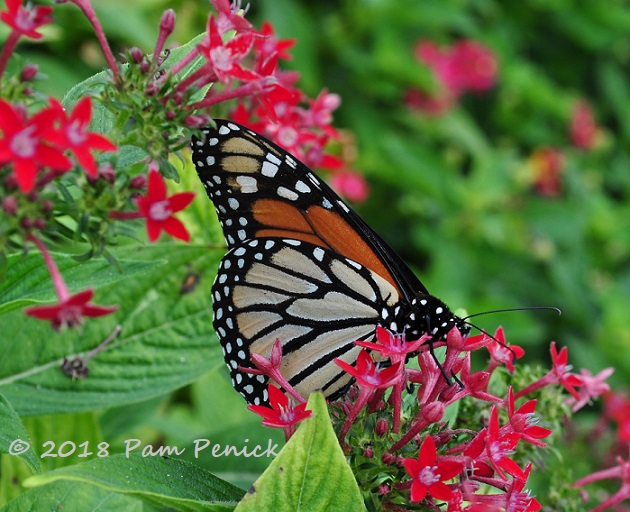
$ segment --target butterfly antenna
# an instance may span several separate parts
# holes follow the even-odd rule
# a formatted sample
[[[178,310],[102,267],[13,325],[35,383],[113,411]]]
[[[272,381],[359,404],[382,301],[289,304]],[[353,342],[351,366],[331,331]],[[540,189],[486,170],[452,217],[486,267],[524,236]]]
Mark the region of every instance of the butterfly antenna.
[[[475,313],[462,318],[462,321],[465,321],[470,318],[490,314],[507,312],[520,311],[545,310],[550,310],[555,312],[559,315],[561,315],[561,311],[559,308],[552,306],[531,306],[529,307],[512,308],[502,309],[496,309],[483,312]]]

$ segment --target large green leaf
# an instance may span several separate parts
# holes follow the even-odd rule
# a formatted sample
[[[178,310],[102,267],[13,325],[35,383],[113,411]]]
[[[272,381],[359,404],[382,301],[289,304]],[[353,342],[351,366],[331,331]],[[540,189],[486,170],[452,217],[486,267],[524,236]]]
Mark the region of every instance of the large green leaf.
[[[120,260],[148,262],[146,272],[129,274],[124,281],[120,280],[98,289],[94,302],[98,304],[119,304],[116,314],[87,322],[83,332],[71,331],[56,335],[47,323],[30,318],[18,310],[0,317],[0,331],[4,334],[0,339],[0,390],[20,415],[40,415],[99,409],[159,396],[193,381],[223,362],[212,326],[209,288],[222,252],[201,246],[185,246],[177,244],[164,244],[141,248],[128,248],[114,252]],[[84,356],[112,332],[115,324],[122,324],[122,334],[88,363],[90,375],[82,380],[72,380],[59,369],[64,357]],[[201,284],[189,293],[181,294],[182,282],[191,271],[198,275]]]
[[[40,468],[39,460],[36,456],[34,451],[28,448],[32,443],[24,425],[21,420],[8,401],[0,394],[0,453],[12,456],[17,456],[24,460],[32,471],[39,472]]]
[[[242,512],[268,510],[293,512],[304,511],[314,512],[331,510],[348,512],[364,510],[363,500],[353,474],[347,463],[332,427],[323,395],[317,392],[310,397],[307,407],[314,411],[312,418],[305,420],[269,467],[255,483],[235,511]]]
[[[175,458],[131,456],[120,454],[66,467],[32,477],[24,482],[26,487],[39,486],[61,480],[67,480],[91,484],[107,490],[139,498],[148,503],[162,507],[169,507],[183,511],[231,511],[245,492],[221,480],[195,465]]]
[[[63,512],[68,511],[95,512],[143,512],[143,505],[140,500],[87,484],[73,481],[57,481],[45,486],[30,489],[1,508],[0,512],[47,511]]]

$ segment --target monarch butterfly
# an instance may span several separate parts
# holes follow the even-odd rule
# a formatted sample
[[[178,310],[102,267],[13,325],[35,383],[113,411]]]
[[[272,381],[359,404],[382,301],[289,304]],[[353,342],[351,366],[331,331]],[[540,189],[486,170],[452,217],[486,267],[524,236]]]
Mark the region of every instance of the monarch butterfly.
[[[306,166],[280,147],[248,128],[226,120],[215,120],[217,126],[203,129],[203,138],[192,140],[193,158],[199,177],[216,209],[228,248],[212,287],[214,317],[213,324],[222,346],[234,388],[251,404],[267,404],[267,377],[242,372],[238,367],[252,367],[250,352],[269,356],[274,342],[279,339],[283,347],[282,374],[303,397],[315,390],[322,390],[329,399],[341,395],[351,378],[333,362],[336,357],[354,365],[361,349],[354,344],[354,340],[373,340],[378,325],[415,340],[425,333],[431,333],[434,340],[443,339],[453,325],[468,333],[469,327],[441,301],[431,295],[397,253]]]

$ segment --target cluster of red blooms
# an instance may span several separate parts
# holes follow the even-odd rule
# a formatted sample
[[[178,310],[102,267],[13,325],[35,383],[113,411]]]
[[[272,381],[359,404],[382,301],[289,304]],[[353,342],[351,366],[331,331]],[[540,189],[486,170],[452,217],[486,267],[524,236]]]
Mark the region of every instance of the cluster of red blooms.
[[[299,75],[295,72],[282,71],[278,66],[279,60],[289,60],[291,56],[288,51],[296,41],[278,39],[270,23],[266,21],[258,32],[243,17],[233,14],[226,0],[214,2],[219,14],[218,19],[210,17],[207,31],[208,37],[197,47],[208,62],[189,78],[190,82],[204,80],[230,85],[236,80],[240,86],[214,94],[214,89],[209,96],[197,104],[197,108],[211,106],[228,99],[239,98],[238,105],[230,112],[230,118],[264,135],[297,157],[309,167],[333,171],[332,183],[341,194],[355,201],[365,200],[368,192],[367,186],[361,175],[346,168],[343,159],[326,153],[325,149],[331,140],[341,141],[338,133],[332,126],[332,112],[340,105],[340,97],[324,90],[314,99],[308,99],[296,85]],[[229,30],[235,30],[237,34],[225,44],[223,36]]]
[[[497,58],[492,50],[476,41],[462,40],[447,48],[440,48],[433,41],[422,40],[417,43],[415,50],[416,59],[431,70],[437,83],[435,89],[429,92],[413,89],[407,91],[405,101],[410,108],[432,115],[441,115],[456,105],[461,95],[467,92],[479,93],[490,89],[496,84],[498,69]],[[528,161],[533,185],[538,194],[549,197],[555,197],[562,193],[562,175],[565,159],[561,148],[543,147],[535,150]],[[572,144],[579,149],[592,150],[597,144],[599,131],[591,105],[585,100],[577,100],[573,106],[569,123],[569,138]]]
[[[368,478],[378,479],[377,494],[382,498],[382,507],[394,510],[395,496],[409,492],[412,503],[425,500],[428,505],[448,504],[448,511],[475,512],[487,511],[532,512],[541,509],[541,504],[525,490],[532,464],[522,468],[511,458],[520,442],[544,448],[543,440],[551,434],[551,430],[538,425],[535,399],[528,400],[517,407],[516,401],[543,387],[560,384],[571,394],[570,402],[576,410],[610,389],[604,380],[613,372],[609,369],[594,377],[587,373],[575,374],[570,371],[567,347],[557,350],[554,342],[551,346],[552,370],[530,385],[516,392],[509,387],[504,398],[492,394],[488,388],[492,372],[503,366],[512,374],[515,360],[525,355],[521,347],[507,345],[501,327],[492,338],[485,334],[464,338],[456,328],[448,334],[446,342],[435,343],[447,347],[443,368],[439,370],[428,350],[429,335],[412,342],[378,327],[376,343],[360,341],[355,343],[363,348],[355,367],[337,359],[337,364],[353,377],[356,383],[340,404],[340,441],[352,457],[352,451],[362,450],[362,457],[372,459],[375,455],[380,438],[388,448],[380,452],[384,473],[392,475],[386,483],[372,469]],[[251,410],[264,417],[263,425],[284,428],[287,438],[294,432],[296,424],[309,416],[304,400],[281,375],[281,346],[279,341],[274,345],[270,359],[252,353],[252,360],[258,369],[253,372],[266,375],[294,398],[299,405],[292,405],[288,397],[273,385],[269,385],[270,407],[250,406]],[[467,397],[492,404],[487,424],[478,426],[476,430],[450,430],[443,420],[446,408]],[[486,370],[471,372],[471,353],[484,348],[488,350],[490,361]],[[360,447],[370,416],[376,436],[368,446]],[[409,446],[420,445],[418,458],[408,458],[400,453],[409,453]],[[408,368],[404,362],[415,353],[420,370]],[[391,363],[387,368],[374,362],[370,350]],[[459,386],[446,381],[443,372],[457,377]],[[419,388],[416,396],[403,396],[414,386]],[[414,404],[412,415],[406,416],[410,397]],[[358,426],[356,439],[352,438],[355,422]],[[409,478],[401,482],[395,478],[405,475]],[[487,493],[491,486],[500,492]],[[499,420],[499,410],[505,419]]]
[[[361,176],[345,169],[342,159],[324,153],[324,147],[339,134],[330,126],[333,110],[339,106],[339,97],[324,90],[315,100],[309,100],[295,85],[298,74],[279,71],[278,60],[291,58],[288,52],[295,41],[276,39],[272,26],[267,22],[259,32],[243,17],[239,4],[223,0],[211,1],[218,14],[209,16],[206,37],[166,73],[157,73],[166,40],[174,29],[175,16],[172,10],[164,12],[152,58],[148,58],[137,48],[130,50],[128,67],[122,69],[114,58],[101,25],[89,0],[68,0],[81,9],[94,28],[111,71],[114,94],[144,89],[148,98],[157,97],[163,108],[149,109],[140,106],[143,112],[165,113],[167,122],[175,123],[177,114],[172,110],[178,106],[185,116],[180,123],[192,129],[208,124],[209,117],[195,112],[232,99],[240,100],[231,113],[234,119],[265,134],[312,166],[336,171],[336,184],[354,200],[366,199],[367,188]],[[50,321],[55,329],[77,325],[86,317],[99,316],[115,310],[92,305],[93,290],[88,289],[71,296],[38,232],[45,233],[48,222],[55,214],[55,203],[58,199],[55,187],[58,180],[76,168],[86,173],[88,187],[101,180],[116,184],[118,171],[109,163],[97,165],[93,150],[115,152],[117,146],[105,137],[89,131],[93,99],[85,97],[67,113],[59,101],[50,98],[47,105],[31,113],[37,103],[32,100],[32,90],[24,84],[36,78],[37,68],[29,64],[20,74],[21,88],[14,87],[14,102],[0,100],[0,184],[4,190],[1,207],[14,222],[2,228],[1,246],[13,235],[35,244],[42,252],[58,295],[58,304],[28,309],[27,314]],[[128,197],[107,212],[97,212],[95,217],[115,220],[144,219],[149,240],[155,242],[162,232],[186,242],[190,239],[188,231],[174,215],[191,204],[193,193],[185,192],[169,195],[160,168],[169,162],[161,155],[158,161],[147,158],[148,172],[122,180],[115,197]],[[7,0],[7,10],[0,12],[0,19],[11,28],[11,33],[0,54],[0,79],[20,37],[41,39],[38,29],[52,21],[52,7],[23,5],[21,0]],[[185,104],[185,99],[209,84],[214,84],[203,100]],[[190,72],[189,68],[198,56],[204,57],[204,63]],[[167,87],[168,79],[184,72],[186,76]],[[149,120],[146,126],[157,126],[157,120]],[[117,144],[125,144],[124,138],[119,135]],[[217,93],[217,82],[224,86]],[[136,207],[128,212],[125,206]],[[121,95],[115,101],[124,102]],[[136,79],[145,81],[138,86]],[[163,139],[158,133],[154,140]]]
[[[412,108],[417,109],[429,114],[438,115],[443,113],[455,105],[461,95],[467,92],[482,92],[492,88],[495,84],[498,67],[496,56],[491,50],[478,42],[470,40],[459,41],[449,48],[440,48],[431,41],[423,40],[417,43],[415,53],[417,60],[430,69],[433,73],[437,82],[435,90],[429,93],[414,89],[408,91],[406,97],[407,104]]]

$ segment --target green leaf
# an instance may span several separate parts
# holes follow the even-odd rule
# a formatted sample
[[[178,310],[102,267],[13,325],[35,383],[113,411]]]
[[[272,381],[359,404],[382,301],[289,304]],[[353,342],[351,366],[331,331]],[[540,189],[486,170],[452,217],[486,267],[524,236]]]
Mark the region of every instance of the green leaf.
[[[24,482],[25,487],[35,487],[61,480],[72,481],[92,484],[102,489],[135,497],[155,506],[162,507],[169,507],[182,511],[231,511],[245,492],[191,463],[174,458],[133,456],[127,457],[123,454],[108,457],[74,465],[31,477]]]
[[[49,273],[43,262],[42,256],[36,251],[31,251],[27,255],[19,254],[8,255],[6,273],[0,285],[0,315],[38,303],[56,301],[56,296]],[[74,293],[88,287],[94,288],[128,279],[135,274],[147,271],[160,263],[153,261],[119,261],[122,273],[118,271],[103,259],[92,259],[86,262],[81,262],[71,256],[55,253],[51,253],[65,281],[69,284],[70,292]]]
[[[317,393],[311,395],[307,406],[314,412],[312,418],[304,421],[276,459],[256,482],[236,509],[237,512],[268,510],[294,512],[307,510],[311,512],[334,510],[347,512],[364,510],[363,500],[353,474],[347,463],[332,427],[323,394]]]
[[[119,310],[112,315],[87,321],[82,332],[73,329],[56,335],[47,323],[26,316],[19,310],[0,317],[0,354],[0,390],[20,415],[40,415],[92,410],[131,403],[162,395],[187,384],[223,363],[220,347],[213,332],[209,290],[223,251],[178,244],[162,244],[141,248],[132,247],[113,251],[118,260],[130,261],[134,255],[149,268],[144,272],[125,275],[126,279],[99,288],[93,303],[106,305],[119,304]],[[122,334],[89,361],[90,374],[80,381],[71,379],[59,369],[64,358],[84,357],[111,333],[116,324],[122,325]],[[192,270],[199,276],[200,284],[190,293],[180,294],[182,282]]]
[[[20,418],[5,397],[0,394],[0,453],[18,457],[25,461],[31,470],[35,472],[40,472],[40,466],[39,461],[32,449],[26,448],[28,446],[32,446],[32,442]]]
[[[79,510],[83,512],[143,512],[143,505],[140,500],[116,493],[87,484],[76,482],[57,481],[42,487],[30,489],[11,501],[5,506],[0,508],[0,512],[47,511],[61,512]]]

